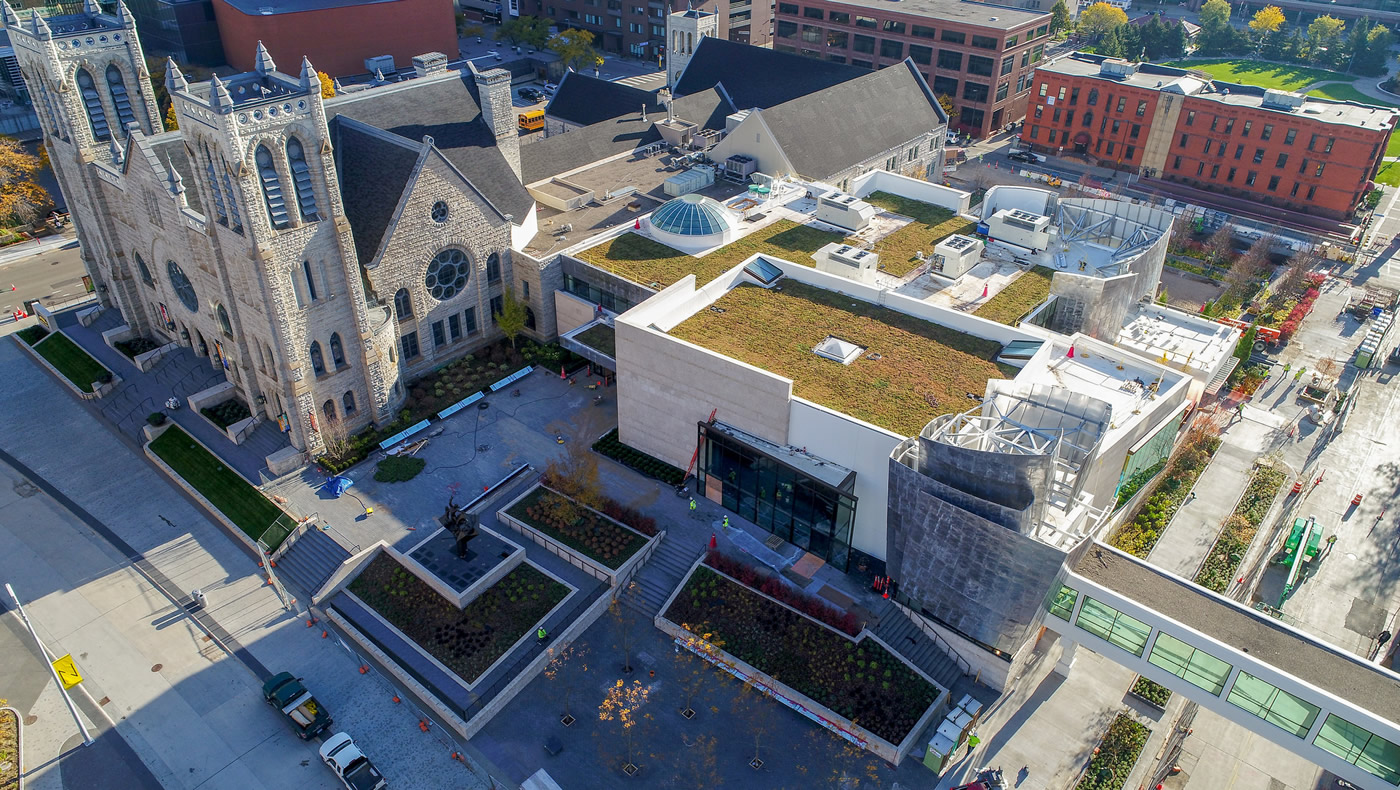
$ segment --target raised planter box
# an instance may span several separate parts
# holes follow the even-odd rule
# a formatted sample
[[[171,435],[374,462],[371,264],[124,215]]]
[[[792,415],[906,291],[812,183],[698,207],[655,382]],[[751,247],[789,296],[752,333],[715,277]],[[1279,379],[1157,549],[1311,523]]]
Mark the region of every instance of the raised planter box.
[[[18,710],[12,707],[0,707],[0,734],[12,727],[14,735],[13,753],[7,753],[8,739],[0,739],[0,788],[23,790],[25,783],[23,756],[22,718]]]
[[[90,391],[86,391],[41,354],[35,346],[51,341],[56,334],[78,349],[83,349],[60,331],[52,331],[33,346],[21,339],[16,335],[12,335],[16,343],[39,364],[48,370],[75,395],[82,400],[92,400],[99,399],[111,393],[123,380],[99,361],[88,355],[95,363],[110,375],[110,380],[105,384],[98,381],[89,382]]]
[[[180,343],[174,342],[170,342],[155,349],[137,355],[133,360],[136,365],[142,372],[146,372],[153,368],[158,361],[181,347]]]
[[[545,532],[512,515],[509,511],[541,489],[562,496],[541,483],[537,483],[509,502],[497,511],[497,518],[517,532],[598,579],[616,587],[635,572],[638,567],[652,555],[665,532],[650,538],[599,512],[581,505],[576,505],[594,516],[640,538],[643,542],[642,546],[615,569],[575,548],[569,546]]]
[[[1146,743],[1150,730],[1129,716],[1121,713],[1112,722],[1076,785],[1074,790],[1122,790]]]
[[[783,608],[855,645],[870,642],[880,646],[891,657],[938,690],[938,695],[898,744],[889,741],[719,647],[704,642],[696,635],[666,617],[674,601],[686,588],[696,571],[703,563],[703,557],[696,561],[660,609],[653,623],[679,644],[745,682],[751,682],[769,696],[850,742],[896,765],[922,744],[917,743],[920,737],[949,701],[949,692],[865,628],[854,638],[793,608],[749,588],[726,574],[706,566],[707,570],[777,607]]]
[[[464,689],[473,690],[485,679],[524,642],[535,637],[535,627],[545,622],[580,592],[576,588],[532,563],[525,563],[529,567],[567,590],[563,596],[541,616],[526,626],[518,637],[502,650],[492,663],[478,672],[471,678],[467,678],[452,668],[405,632],[387,616],[351,589],[373,562],[380,560],[382,554],[399,561],[400,566],[417,576],[402,560],[402,556],[386,545],[381,545],[379,552],[371,552],[353,576],[345,581],[342,591],[370,612],[383,624],[390,628],[419,654],[458,681]],[[438,593],[438,587],[429,585],[433,592]]]
[[[203,408],[221,403],[233,397],[235,387],[233,381],[225,381],[187,397],[187,405],[194,413],[199,413]]]

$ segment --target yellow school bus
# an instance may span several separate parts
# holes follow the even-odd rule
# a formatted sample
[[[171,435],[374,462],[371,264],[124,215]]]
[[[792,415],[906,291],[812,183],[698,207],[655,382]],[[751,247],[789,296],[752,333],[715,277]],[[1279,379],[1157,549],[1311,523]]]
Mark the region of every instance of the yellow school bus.
[[[543,129],[544,125],[544,110],[537,109],[518,114],[518,125],[519,129],[522,133],[526,133],[538,130]]]

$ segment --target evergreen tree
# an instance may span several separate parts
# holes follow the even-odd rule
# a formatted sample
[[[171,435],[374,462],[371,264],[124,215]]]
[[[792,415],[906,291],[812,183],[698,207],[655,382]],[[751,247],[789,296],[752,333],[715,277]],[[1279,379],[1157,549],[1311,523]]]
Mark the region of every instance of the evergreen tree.
[[[1066,30],[1070,27],[1072,20],[1068,9],[1065,0],[1057,0],[1051,11],[1051,18],[1050,29],[1052,33],[1058,33]]]

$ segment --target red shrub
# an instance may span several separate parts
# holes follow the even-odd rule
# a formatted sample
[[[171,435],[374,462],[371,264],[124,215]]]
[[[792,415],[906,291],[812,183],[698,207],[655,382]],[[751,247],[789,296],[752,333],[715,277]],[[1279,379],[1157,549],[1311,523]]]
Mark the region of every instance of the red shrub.
[[[758,569],[716,550],[711,550],[706,555],[705,564],[735,579],[745,586],[764,594],[839,630],[852,636],[859,634],[861,625],[857,617],[834,606],[819,598],[792,587],[775,574],[765,569]]]
[[[1290,315],[1290,320],[1284,322],[1280,327],[1280,339],[1283,343],[1289,341],[1296,332],[1298,327],[1298,321],[1292,320]]]

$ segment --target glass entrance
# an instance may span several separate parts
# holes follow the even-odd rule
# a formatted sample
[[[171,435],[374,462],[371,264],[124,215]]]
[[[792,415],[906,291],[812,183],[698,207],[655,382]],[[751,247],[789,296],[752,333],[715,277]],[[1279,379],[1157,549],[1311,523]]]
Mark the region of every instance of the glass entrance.
[[[764,452],[706,424],[699,425],[697,476],[698,489],[704,496],[786,540],[820,557],[843,572],[847,569],[857,501],[855,497],[809,476]]]

